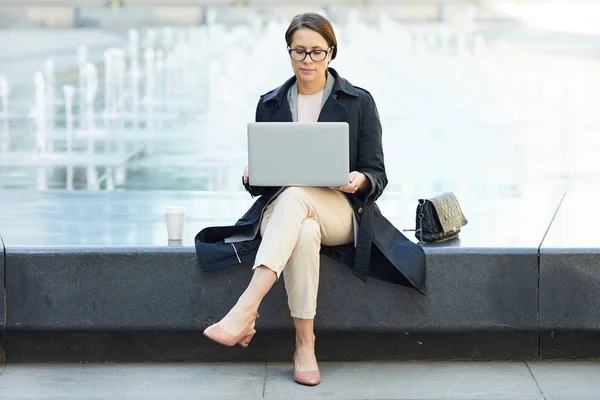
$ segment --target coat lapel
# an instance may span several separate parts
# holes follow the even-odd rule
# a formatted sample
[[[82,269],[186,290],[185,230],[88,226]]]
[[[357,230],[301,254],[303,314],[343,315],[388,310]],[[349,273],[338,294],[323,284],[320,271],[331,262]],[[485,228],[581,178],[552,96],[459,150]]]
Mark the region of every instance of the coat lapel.
[[[287,99],[284,99],[280,104],[279,108],[273,116],[271,120],[271,122],[292,122],[292,117],[291,113]]]
[[[337,122],[345,120],[346,116],[348,112],[347,108],[343,105],[337,100],[337,94],[332,94],[327,100],[324,105],[319,116],[318,122]]]

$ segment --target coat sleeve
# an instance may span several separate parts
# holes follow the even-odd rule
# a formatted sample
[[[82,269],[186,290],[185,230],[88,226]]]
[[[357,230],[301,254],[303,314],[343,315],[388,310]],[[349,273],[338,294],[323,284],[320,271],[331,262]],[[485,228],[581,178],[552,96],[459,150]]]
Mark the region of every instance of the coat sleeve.
[[[244,183],[243,180],[243,176],[242,179],[242,183],[244,186],[247,192],[253,197],[260,196],[264,190],[265,188],[266,187],[260,186],[252,186],[248,183]],[[258,122],[262,122],[261,107],[261,103],[259,99],[259,102],[257,106],[256,111],[255,121]]]
[[[384,156],[382,142],[382,129],[376,105],[374,100],[370,94],[366,92],[362,100],[361,109],[361,117],[358,136],[358,144],[357,171],[363,173],[369,181],[369,186],[366,191],[355,194],[355,198],[358,204],[362,204],[375,201],[380,197],[388,183],[384,162]]]

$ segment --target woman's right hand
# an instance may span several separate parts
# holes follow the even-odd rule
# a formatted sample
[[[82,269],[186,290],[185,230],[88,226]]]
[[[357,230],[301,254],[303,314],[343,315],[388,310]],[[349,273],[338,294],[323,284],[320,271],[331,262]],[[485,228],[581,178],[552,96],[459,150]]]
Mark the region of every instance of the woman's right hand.
[[[244,170],[244,174],[243,179],[244,184],[247,184],[248,182],[248,166],[246,166]]]

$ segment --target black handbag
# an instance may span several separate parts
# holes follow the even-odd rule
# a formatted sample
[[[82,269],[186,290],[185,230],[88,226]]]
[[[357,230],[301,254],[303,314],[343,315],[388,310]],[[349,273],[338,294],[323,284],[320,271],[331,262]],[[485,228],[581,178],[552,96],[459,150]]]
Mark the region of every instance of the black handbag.
[[[419,199],[419,203],[416,211],[416,229],[415,236],[421,242],[440,242],[457,238],[461,228],[468,223],[462,212],[461,208],[455,195],[451,192],[446,192],[434,197],[425,199]]]

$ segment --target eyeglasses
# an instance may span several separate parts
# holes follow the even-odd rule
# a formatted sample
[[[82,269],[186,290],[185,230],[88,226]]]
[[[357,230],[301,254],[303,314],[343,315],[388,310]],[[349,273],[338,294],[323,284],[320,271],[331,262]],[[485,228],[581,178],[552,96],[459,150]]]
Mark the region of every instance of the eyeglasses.
[[[288,51],[292,59],[296,61],[304,61],[307,55],[309,55],[313,62],[320,62],[324,61],[328,54],[331,49],[331,47],[326,50],[317,50],[307,51],[299,49],[292,49],[288,47]]]

